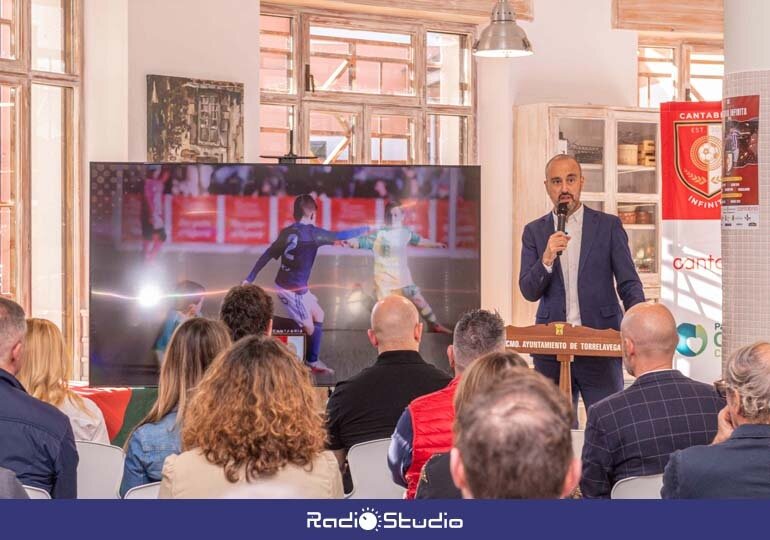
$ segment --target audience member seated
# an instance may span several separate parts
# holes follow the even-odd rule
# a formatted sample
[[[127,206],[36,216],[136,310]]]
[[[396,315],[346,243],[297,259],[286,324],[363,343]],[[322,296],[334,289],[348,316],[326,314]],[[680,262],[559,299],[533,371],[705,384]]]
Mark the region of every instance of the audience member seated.
[[[270,335],[272,331],[273,302],[270,296],[259,286],[250,284],[244,284],[230,288],[224,299],[220,311],[220,319],[230,330],[232,340],[236,341],[246,336],[257,335]]]
[[[485,392],[477,393],[459,411],[454,426],[455,443],[451,451],[450,465],[452,477],[464,498],[495,499],[553,499],[566,497],[576,489],[580,475],[580,459],[572,454],[571,427],[573,419],[572,406],[553,383],[537,372],[517,368],[521,373],[510,375]]]
[[[740,498],[763,499],[770,498],[770,392],[770,342],[760,342],[740,349],[727,361],[724,380],[717,383],[720,390],[726,393],[727,405],[719,414],[719,430],[711,446],[694,446],[673,453],[665,470],[661,494],[664,499],[683,499],[708,498],[727,499]]]
[[[324,449],[326,435],[322,412],[316,408],[310,372],[285,345],[268,336],[250,336],[237,342],[223,355],[217,358],[199,385],[185,412],[182,427],[183,453],[166,458],[160,492],[160,498],[340,498],[343,494],[339,465],[333,453]]]
[[[21,483],[18,480],[14,472],[4,468],[0,468],[0,499],[27,499],[29,498]]]
[[[661,304],[638,304],[626,312],[621,325],[621,334],[624,366],[628,373],[637,378],[631,386],[595,404],[589,409],[582,458],[583,473],[580,486],[583,498],[609,498],[613,485],[621,479],[634,476],[648,476],[662,473],[672,452],[695,445],[708,444],[717,432],[717,416],[724,403],[712,386],[692,380],[673,368],[673,358],[678,340],[675,320],[669,310]]]
[[[452,379],[448,374],[425,362],[418,351],[423,330],[417,310],[411,302],[404,297],[394,295],[384,298],[375,305],[371,315],[371,328],[368,332],[369,342],[379,351],[376,362],[349,380],[341,382],[337,385],[327,404],[327,425],[329,436],[329,448],[334,451],[344,471],[345,458],[350,447],[358,443],[390,437],[403,410],[415,398],[444,388]]]
[[[25,315],[23,309],[13,301],[0,297],[0,466],[12,470],[22,484],[45,489],[54,498],[77,498],[77,478],[76,474],[78,459],[72,428],[68,417],[54,406],[30,396],[16,377],[23,366],[24,358],[22,352],[26,329]]]
[[[393,434],[388,456],[388,464],[395,483],[407,487],[406,498],[413,500],[423,465],[434,453],[448,452],[452,445],[452,423],[454,419],[453,399],[462,373],[472,361],[490,352],[505,351],[504,323],[499,314],[479,309],[464,314],[455,326],[453,341],[447,351],[449,362],[455,373],[455,377],[445,388],[412,401],[399,419]]]
[[[72,362],[61,333],[57,326],[48,320],[33,318],[27,321],[27,330],[23,350],[23,364],[18,376],[19,381],[30,395],[54,406],[69,417],[75,439],[106,444],[110,443],[106,425],[102,412],[94,402],[75,393],[69,387],[69,381],[72,377]]]
[[[182,323],[173,334],[162,364],[158,387],[158,398],[149,413],[137,426],[127,440],[123,475],[120,491],[121,497],[131,488],[161,480],[164,460],[170,455],[181,453],[180,422],[184,415],[191,392],[198,384],[214,359],[230,345],[229,331],[223,323],[201,318],[192,318]]]
[[[454,399],[455,415],[459,414],[462,408],[474,395],[485,392],[496,383],[510,376],[514,376],[521,372],[521,368],[528,368],[526,361],[520,356],[513,352],[507,351],[490,353],[474,361],[466,371],[458,386]],[[462,499],[462,494],[459,489],[455,486],[450,473],[450,452],[434,454],[426,463],[422,471],[416,494],[416,499]]]

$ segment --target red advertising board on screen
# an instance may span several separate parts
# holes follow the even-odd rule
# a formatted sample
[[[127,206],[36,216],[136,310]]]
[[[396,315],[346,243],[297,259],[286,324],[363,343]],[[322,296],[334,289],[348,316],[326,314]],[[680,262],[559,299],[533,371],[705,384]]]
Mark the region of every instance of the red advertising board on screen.
[[[217,196],[198,196],[194,197],[176,196],[172,200],[172,241],[183,243],[216,243],[217,237]]]
[[[430,200],[407,200],[403,202],[404,218],[404,224],[414,232],[424,238],[430,238],[430,219],[429,215],[430,209]]]
[[[270,225],[270,199],[266,197],[255,198],[251,197],[227,196],[225,202],[225,243],[230,244],[260,245],[269,243]]]
[[[478,229],[479,225],[478,206],[476,201],[472,201],[458,200],[457,214],[456,219],[456,248],[478,250],[478,241],[480,237]]]
[[[376,205],[377,199],[354,198],[338,199],[331,199],[331,229],[335,231],[373,225],[375,221]]]

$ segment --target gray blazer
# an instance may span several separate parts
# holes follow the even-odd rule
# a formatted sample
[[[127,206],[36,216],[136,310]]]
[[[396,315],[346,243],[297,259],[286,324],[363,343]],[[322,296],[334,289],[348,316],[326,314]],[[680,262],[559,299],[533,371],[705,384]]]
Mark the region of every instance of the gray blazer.
[[[4,468],[0,468],[0,499],[28,499],[27,494],[22,485],[18,480],[14,472]]]

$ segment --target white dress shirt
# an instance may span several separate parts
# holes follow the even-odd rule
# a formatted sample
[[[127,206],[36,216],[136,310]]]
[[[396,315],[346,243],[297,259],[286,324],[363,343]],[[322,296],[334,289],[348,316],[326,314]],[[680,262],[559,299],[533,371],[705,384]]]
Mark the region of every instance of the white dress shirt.
[[[582,325],[580,311],[578,292],[578,274],[582,236],[584,207],[582,203],[577,210],[567,218],[565,233],[571,238],[566,249],[561,254],[560,258],[566,298],[566,322],[576,326]],[[558,225],[558,217],[554,212],[554,231],[556,232]],[[549,266],[542,264],[550,274],[553,270],[553,266]]]

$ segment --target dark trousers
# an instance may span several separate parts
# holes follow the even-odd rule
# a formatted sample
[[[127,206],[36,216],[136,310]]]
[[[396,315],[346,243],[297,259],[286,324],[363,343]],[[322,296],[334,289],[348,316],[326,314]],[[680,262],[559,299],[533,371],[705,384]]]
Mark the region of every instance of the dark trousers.
[[[601,357],[576,357],[571,366],[572,380],[572,389],[573,409],[577,418],[578,393],[582,398],[587,409],[595,403],[623,389],[623,373],[622,362],[621,358]],[[558,385],[560,377],[560,365],[558,361],[544,357],[534,357],[534,364],[535,370],[551,379]]]

